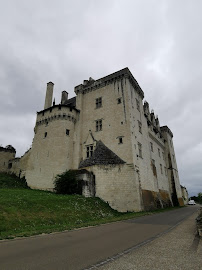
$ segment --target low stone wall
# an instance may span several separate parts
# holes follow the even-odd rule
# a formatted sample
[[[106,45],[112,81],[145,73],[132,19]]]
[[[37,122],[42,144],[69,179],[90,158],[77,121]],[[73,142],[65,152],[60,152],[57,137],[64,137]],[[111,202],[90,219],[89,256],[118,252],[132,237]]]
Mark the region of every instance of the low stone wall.
[[[199,212],[199,214],[197,218],[196,219],[197,230],[200,237],[202,237],[202,207],[200,207]]]

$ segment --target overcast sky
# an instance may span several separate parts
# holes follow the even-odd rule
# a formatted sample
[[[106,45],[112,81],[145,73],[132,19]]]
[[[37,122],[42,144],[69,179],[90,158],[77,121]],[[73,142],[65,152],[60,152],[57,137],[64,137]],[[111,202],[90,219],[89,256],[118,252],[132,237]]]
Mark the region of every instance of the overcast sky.
[[[69,92],[70,97],[74,97],[74,87],[90,77],[98,79],[125,67],[129,68],[145,93],[145,98],[159,118],[161,125],[168,125],[174,134],[174,143],[181,184],[186,186],[190,196],[202,191],[202,92],[201,88],[202,70],[202,1],[198,0],[74,0],[37,0],[33,1],[21,0],[0,0],[1,7],[0,12],[0,144],[4,147],[10,143],[17,149],[17,156],[21,156],[31,145],[34,133],[33,132],[36,116],[36,111],[43,109],[47,82],[51,81],[55,83],[54,93],[56,104],[60,102],[61,91],[65,90]]]

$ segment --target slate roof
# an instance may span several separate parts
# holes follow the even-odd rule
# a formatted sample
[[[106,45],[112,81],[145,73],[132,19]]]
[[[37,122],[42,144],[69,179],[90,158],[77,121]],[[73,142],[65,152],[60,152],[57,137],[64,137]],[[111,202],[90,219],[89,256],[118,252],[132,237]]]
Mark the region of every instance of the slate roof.
[[[119,164],[124,164],[125,162],[112,151],[107,147],[100,141],[98,141],[95,149],[92,156],[93,157],[87,158],[80,163],[79,168],[89,167],[90,166],[96,165],[100,165]]]
[[[76,105],[76,96],[72,98],[67,100],[64,104],[65,105],[69,105],[73,107],[77,106]]]

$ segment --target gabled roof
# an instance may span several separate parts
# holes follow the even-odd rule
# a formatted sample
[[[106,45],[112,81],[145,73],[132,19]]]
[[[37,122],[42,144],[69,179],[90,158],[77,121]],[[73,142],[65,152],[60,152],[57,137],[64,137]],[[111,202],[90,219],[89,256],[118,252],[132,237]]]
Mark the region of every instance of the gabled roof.
[[[92,156],[89,158],[87,158],[80,163],[79,168],[89,167],[90,166],[96,165],[100,165],[119,164],[124,164],[125,162],[112,151],[107,147],[100,141],[98,141],[95,149]]]

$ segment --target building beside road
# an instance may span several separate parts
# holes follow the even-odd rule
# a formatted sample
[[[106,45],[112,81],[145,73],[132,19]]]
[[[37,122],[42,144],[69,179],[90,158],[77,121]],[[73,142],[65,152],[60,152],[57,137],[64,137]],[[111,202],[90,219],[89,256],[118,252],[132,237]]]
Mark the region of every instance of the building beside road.
[[[150,110],[148,101],[143,102],[144,92],[127,67],[97,80],[90,78],[79,85],[75,87],[75,97],[68,99],[68,93],[63,90],[60,103],[56,105],[53,99],[53,91],[54,85],[51,81],[47,85],[44,110],[37,112],[35,131],[31,149],[21,159],[10,159],[8,171],[25,176],[29,186],[34,189],[53,190],[55,176],[69,169],[80,170],[79,178],[83,184],[83,195],[88,196],[97,196],[109,203],[111,207],[119,211],[136,211],[147,210],[175,205],[184,205],[184,201],[179,178],[173,142],[173,134],[167,126],[161,126],[158,117]]]

